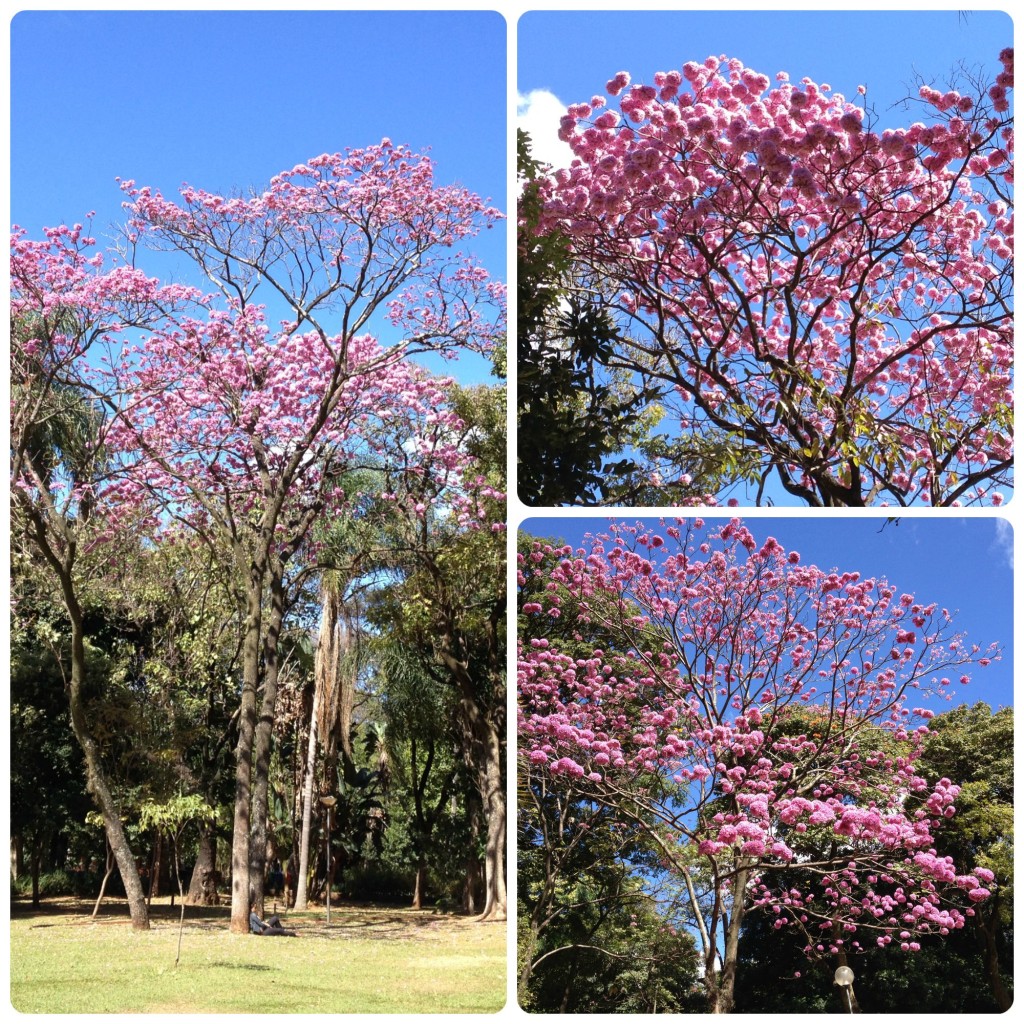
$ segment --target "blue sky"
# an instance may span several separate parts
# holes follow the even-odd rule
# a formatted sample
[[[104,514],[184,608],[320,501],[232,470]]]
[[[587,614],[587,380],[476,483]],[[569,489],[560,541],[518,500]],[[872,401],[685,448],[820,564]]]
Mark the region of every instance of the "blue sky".
[[[932,516],[904,516],[893,524],[880,517],[842,518],[808,515],[783,517],[757,516],[744,520],[759,543],[773,535],[786,549],[799,551],[802,564],[815,564],[824,570],[856,571],[865,577],[884,577],[901,592],[913,593],[923,603],[935,602],[954,613],[957,629],[966,632],[968,640],[985,648],[994,641],[1002,646],[1002,660],[972,671],[972,684],[957,688],[954,703],[985,701],[994,707],[1013,704],[1013,595],[1012,529],[1006,520],[994,517],[953,518]],[[586,533],[605,532],[611,517],[527,518],[520,528],[534,536],[551,537],[578,546]],[[631,524],[640,518],[628,513],[615,517]],[[947,709],[945,701],[932,701],[936,712]],[[713,516],[704,517],[709,524],[717,521]]]
[[[685,62],[723,54],[741,59],[746,65],[773,78],[777,71],[787,71],[793,80],[808,76],[853,99],[858,85],[867,86],[867,99],[883,122],[904,123],[908,114],[891,108],[913,92],[918,74],[930,84],[942,84],[962,64],[969,70],[998,68],[997,53],[1013,42],[1011,18],[1002,12],[949,10],[906,12],[870,11],[819,12],[797,11],[600,11],[581,16],[576,12],[527,12],[518,22],[518,92],[524,95],[539,89],[553,94],[564,104],[585,101],[595,94],[604,94],[604,83],[620,70],[629,71],[634,82],[651,82],[655,72],[679,69]]]
[[[263,186],[275,174],[315,155],[376,143],[386,136],[415,150],[430,149],[439,183],[458,182],[506,210],[506,26],[496,12],[29,12],[18,13],[11,24],[11,220],[36,237],[44,226],[80,221],[95,209],[94,232],[101,242],[121,216],[118,175],[174,195],[183,181],[214,192]],[[506,279],[505,227],[482,234],[472,247],[495,278]]]

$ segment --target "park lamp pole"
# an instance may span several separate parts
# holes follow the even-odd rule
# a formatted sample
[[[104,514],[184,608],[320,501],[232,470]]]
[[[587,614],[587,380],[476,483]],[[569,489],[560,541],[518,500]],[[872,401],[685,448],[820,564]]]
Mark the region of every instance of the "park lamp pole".
[[[855,975],[853,971],[847,966],[839,966],[834,973],[834,981],[845,993],[848,1013],[853,1013],[852,998],[852,987]]]
[[[327,875],[326,884],[327,891],[326,898],[326,925],[330,928],[331,916],[331,883],[332,879],[331,862],[331,811],[337,802],[336,796],[331,795],[320,796],[320,801],[327,811],[327,832],[326,836],[327,856],[326,871]]]

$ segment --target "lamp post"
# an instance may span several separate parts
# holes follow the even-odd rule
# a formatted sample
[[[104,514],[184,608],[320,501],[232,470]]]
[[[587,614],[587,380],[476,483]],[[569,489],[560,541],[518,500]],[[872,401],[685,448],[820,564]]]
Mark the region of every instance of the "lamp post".
[[[327,811],[327,820],[326,839],[327,855],[326,910],[327,914],[326,922],[329,928],[331,920],[331,894],[332,878],[331,841],[330,837],[331,827],[331,811],[337,802],[336,797],[328,794],[320,797],[320,801]]]
[[[844,965],[837,968],[834,974],[834,981],[844,992],[846,996],[847,1008],[847,1012],[853,1014],[852,993],[852,987],[855,975],[853,971],[849,967]]]

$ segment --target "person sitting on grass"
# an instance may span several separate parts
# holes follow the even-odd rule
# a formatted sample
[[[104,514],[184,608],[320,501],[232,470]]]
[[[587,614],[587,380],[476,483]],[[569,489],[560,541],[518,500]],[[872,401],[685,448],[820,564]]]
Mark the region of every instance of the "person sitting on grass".
[[[271,936],[282,935],[296,937],[297,932],[283,928],[277,915],[273,915],[265,922],[261,921],[257,913],[257,903],[253,902],[250,909],[249,923],[251,933],[257,935],[267,935]]]

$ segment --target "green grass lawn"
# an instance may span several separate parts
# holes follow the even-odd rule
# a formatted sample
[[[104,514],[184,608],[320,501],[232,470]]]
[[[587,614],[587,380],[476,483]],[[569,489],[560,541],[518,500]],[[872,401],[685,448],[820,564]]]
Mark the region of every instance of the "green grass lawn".
[[[11,1002],[16,1010],[27,1013],[485,1013],[499,1011],[506,999],[506,925],[480,923],[436,912],[346,905],[332,908],[332,928],[326,929],[324,910],[280,916],[301,935],[297,938],[229,934],[227,908],[187,908],[180,964],[175,968],[179,909],[154,903],[150,932],[132,932],[124,903],[110,902],[93,923],[89,902],[47,899],[35,913],[24,901],[13,901],[11,927]]]

